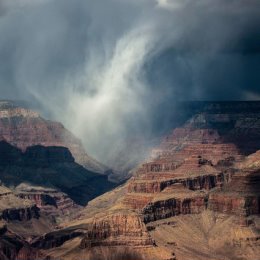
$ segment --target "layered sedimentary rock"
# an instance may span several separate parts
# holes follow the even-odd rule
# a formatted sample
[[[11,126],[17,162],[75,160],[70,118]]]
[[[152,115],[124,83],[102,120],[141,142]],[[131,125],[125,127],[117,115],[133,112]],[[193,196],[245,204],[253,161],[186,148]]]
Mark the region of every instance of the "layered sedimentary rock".
[[[260,252],[259,172],[260,166],[259,152],[246,156],[259,148],[259,123],[260,103],[241,103],[219,103],[207,104],[206,108],[201,108],[203,112],[196,115],[164,139],[160,146],[155,148],[148,162],[143,163],[137,170],[134,176],[124,185],[91,201],[74,220],[64,223],[54,232],[50,232],[32,241],[31,246],[50,258],[75,259],[91,259],[90,254],[94,250],[101,251],[107,248],[127,247],[134,251],[141,252],[145,259],[159,260],[185,260],[189,259],[200,260],[217,260],[221,259],[230,260],[239,259],[256,260]]]
[[[194,191],[188,190],[177,184],[178,187],[172,187],[161,194],[155,197],[141,210],[144,222],[147,223],[161,219],[169,218],[173,216],[191,214],[197,214],[203,212],[207,208],[205,192],[199,191]]]
[[[109,214],[106,216],[100,216],[93,219],[92,222],[83,225],[79,225],[60,231],[54,232],[47,234],[33,242],[33,246],[45,250],[61,246],[67,241],[76,238],[80,239],[80,243],[77,250],[83,250],[89,248],[100,246],[153,246],[153,241],[150,237],[144,224],[139,216],[133,212],[122,213]]]
[[[190,194],[190,190],[206,190],[205,195],[205,209],[207,206],[207,196],[212,189],[220,189],[230,182],[235,170],[237,164],[243,161],[245,155],[260,148],[259,136],[260,102],[250,103],[235,103],[216,102],[214,103],[206,103],[203,107],[195,106],[195,110],[200,110],[200,113],[196,114],[181,127],[174,129],[172,133],[164,138],[161,144],[152,151],[150,161],[139,167],[135,175],[128,183],[128,193],[124,201],[132,207],[141,209],[148,203],[157,198],[167,189],[171,189],[175,197],[178,192],[174,187],[181,185],[186,189],[186,194]],[[168,202],[165,204],[177,203],[168,191]],[[145,192],[146,196],[142,195]]]
[[[44,217],[39,207],[37,207],[36,203],[30,199],[18,197],[16,193],[7,188],[0,184],[0,223],[5,229],[8,234],[12,233],[14,237],[18,236],[22,240],[28,240],[28,241],[42,233],[49,232],[54,226],[53,220]],[[0,245],[4,239],[0,234]],[[16,245],[16,238],[12,242]]]
[[[260,154],[259,150],[257,153],[253,154],[246,158],[243,162],[238,164],[237,172],[234,173],[231,181],[220,190],[212,192],[209,196],[209,209],[219,212],[229,214],[234,214],[240,216],[240,221],[242,225],[246,225],[250,224],[247,217],[253,215],[260,215]]]
[[[229,181],[230,178],[230,174],[224,174],[215,167],[212,162],[197,155],[193,157],[185,159],[181,162],[177,163],[173,158],[172,160],[159,158],[159,159],[149,163],[144,164],[137,172],[136,176],[131,179],[127,185],[127,189],[128,193],[125,195],[124,202],[128,207],[141,211],[144,216],[144,221],[148,222],[164,218],[181,214],[192,214],[199,213],[207,208],[207,197],[210,190],[220,187]]]
[[[40,210],[32,200],[26,199],[18,198],[14,192],[2,185],[0,185],[0,259],[7,260],[20,260],[37,259],[41,255],[38,249],[32,248],[26,239],[30,239],[27,234],[31,232],[34,233],[33,227],[31,227],[31,223],[35,223],[35,227],[45,222],[41,220]],[[43,226],[42,228],[44,232],[48,232],[51,230],[48,228]],[[23,236],[24,232],[23,230],[28,230],[26,237]],[[36,236],[37,231],[35,231]]]
[[[35,203],[37,207],[41,210],[41,213],[43,213],[49,217],[53,217],[56,222],[64,221],[67,218],[71,218],[77,216],[82,207],[77,204],[71,199],[68,196],[68,195],[57,190],[49,188],[36,186],[32,186],[27,184],[20,184],[15,190],[15,195],[20,198],[29,200]]]
[[[99,246],[149,246],[153,245],[153,242],[149,235],[145,226],[141,219],[136,213],[130,212],[123,213],[117,213],[109,215],[105,217],[95,218],[91,225],[91,229],[87,233],[85,237],[81,243],[81,247],[86,248],[86,247]]]
[[[0,140],[4,140],[24,151],[29,147],[37,145],[67,147],[70,151],[77,162],[92,171],[98,172],[103,174],[109,169],[89,156],[84,149],[80,141],[60,123],[47,120],[43,118],[36,112],[21,106],[19,106],[13,102],[7,101],[0,101]]]
[[[23,199],[17,198],[13,192],[4,186],[0,185],[0,220],[9,221],[24,221],[29,220],[33,218],[39,218],[39,209],[32,201]]]
[[[122,174],[126,169],[136,168],[136,166],[146,160],[152,148],[154,153],[162,151],[160,146],[155,149],[156,145],[160,143],[161,137],[173,129],[177,129],[175,135],[181,134],[182,136],[178,143],[183,146],[189,143],[200,144],[201,140],[205,143],[210,140],[211,144],[216,138],[219,144],[223,144],[223,148],[219,149],[219,152],[226,147],[230,144],[235,144],[235,149],[240,148],[244,153],[249,154],[259,149],[259,121],[260,102],[228,102],[182,102],[172,104],[172,110],[167,112],[167,116],[172,116],[171,120],[158,125],[154,130],[156,132],[155,137],[145,141],[145,133],[142,139],[139,135],[125,140],[126,144],[126,149],[116,149],[116,143],[113,151],[113,155],[108,162],[113,168],[120,169]],[[201,132],[200,135],[204,135],[203,139],[198,140],[199,132]],[[188,119],[190,120],[183,128],[183,125]],[[189,141],[189,137],[193,135],[194,139]],[[222,138],[221,142],[218,137]],[[210,152],[210,145],[208,149]],[[184,133],[186,130],[186,136]],[[164,152],[169,152],[165,150]]]
[[[191,155],[199,155],[215,163],[220,159],[231,157],[229,156],[235,157],[242,154],[247,155],[260,149],[259,135],[260,110],[260,102],[206,102],[196,103],[192,103],[190,108],[194,110],[195,114],[181,127],[174,129],[172,133],[166,137],[165,137],[160,146],[154,149],[152,153],[154,159],[159,156],[166,157],[178,157],[174,160],[178,159],[182,160]]]

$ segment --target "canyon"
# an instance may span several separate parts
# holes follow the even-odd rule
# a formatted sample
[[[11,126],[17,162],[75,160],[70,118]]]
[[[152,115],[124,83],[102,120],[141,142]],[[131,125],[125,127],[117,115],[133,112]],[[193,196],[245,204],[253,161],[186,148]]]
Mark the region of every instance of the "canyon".
[[[108,190],[115,185],[107,180],[107,176],[92,172],[91,172],[75,162],[68,148],[52,146],[45,147],[41,145],[29,147],[24,152],[4,141],[0,141],[0,153],[1,157],[0,162],[0,177],[2,182],[9,187],[17,187],[19,190],[19,185],[29,183],[30,185],[43,187],[40,191],[50,198],[50,188],[55,189],[67,194],[75,203],[82,205],[86,205],[88,201]],[[36,190],[35,196],[37,196],[37,188]],[[32,197],[33,195],[33,189],[32,190]],[[29,195],[25,195],[27,198]]]
[[[85,170],[82,166],[76,164],[69,150],[63,147],[52,146],[48,147],[38,146],[29,147],[24,151],[2,141],[4,149],[0,149],[0,164],[4,174],[0,175],[1,181],[10,188],[2,187],[2,196],[12,196],[26,213],[13,213],[18,219],[12,219],[12,214],[2,214],[2,236],[0,240],[0,255],[11,260],[40,259],[87,260],[99,255],[100,259],[110,259],[108,255],[115,254],[119,250],[129,250],[136,255],[135,260],[147,259],[155,260],[258,260],[260,251],[260,102],[196,102],[189,105],[192,115],[183,125],[176,127],[164,137],[159,145],[154,147],[147,159],[132,171],[132,177],[120,186],[107,188],[109,191],[99,196],[94,191],[92,197],[82,192],[79,186],[73,186],[72,182],[77,178],[78,167]],[[25,224],[31,226],[42,226],[38,233],[28,235],[21,228]],[[81,199],[88,197],[86,207],[79,206],[78,194],[74,195],[74,190],[80,191]],[[37,179],[44,178],[44,184],[48,181],[49,185],[43,189]],[[24,170],[25,166],[38,174],[38,178],[33,177],[28,170]],[[56,183],[56,179],[62,175],[65,180],[60,184]],[[71,189],[64,188],[64,183],[71,182]],[[79,175],[80,184],[89,182]],[[97,184],[93,182],[89,187],[94,188]],[[60,216],[68,214],[66,216],[59,221]],[[8,240],[13,242],[7,247]],[[51,221],[50,216],[57,220]],[[73,171],[73,176],[67,173]],[[22,165],[23,170],[18,170]],[[41,173],[43,167],[45,172]]]
[[[77,138],[60,123],[44,119],[39,113],[27,108],[27,106],[18,102],[10,101],[0,101],[0,140],[3,140],[24,151],[29,147],[37,145],[47,146],[55,146],[68,148],[75,159],[76,162],[84,166],[86,169],[103,174],[110,169],[100,163],[87,154],[80,140]]]

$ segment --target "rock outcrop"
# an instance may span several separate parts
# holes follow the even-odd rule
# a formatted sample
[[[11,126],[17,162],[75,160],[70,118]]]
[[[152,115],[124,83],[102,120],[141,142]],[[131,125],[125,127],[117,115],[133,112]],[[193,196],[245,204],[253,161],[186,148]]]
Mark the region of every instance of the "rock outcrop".
[[[87,233],[81,243],[81,247],[84,248],[96,246],[151,246],[153,245],[153,241],[148,234],[147,230],[144,224],[141,219],[136,213],[130,212],[126,212],[122,213],[115,213],[104,217],[96,218],[94,220],[89,231]]]
[[[27,184],[21,184],[15,188],[15,194],[18,198],[29,200],[35,203],[36,206],[41,210],[41,214],[43,214],[53,219],[54,218],[56,223],[62,222],[66,219],[70,219],[78,215],[82,207],[77,204],[71,199],[68,196],[68,195],[57,190],[49,188],[36,186],[32,186]]]
[[[104,247],[127,246],[133,249],[139,248],[143,253],[152,250],[157,259],[181,259],[210,260],[225,259],[229,260],[238,259],[246,259],[255,260],[260,252],[259,236],[260,238],[259,185],[260,161],[258,149],[260,148],[259,137],[260,103],[223,103],[208,104],[182,126],[176,129],[162,141],[160,145],[154,149],[148,162],[140,165],[132,178],[123,186],[96,199],[88,205],[77,219],[64,225],[62,229],[51,235],[52,243],[47,243],[46,238],[40,238],[33,246],[45,248],[44,252],[51,252],[50,256],[67,248],[68,245],[75,245],[72,250],[74,256],[79,256],[83,251],[85,255],[94,248]],[[61,255],[66,259],[67,253]]]
[[[250,155],[243,163],[239,163],[237,172],[234,173],[231,181],[220,190],[212,192],[209,196],[209,209],[219,212],[229,214],[234,214],[240,216],[240,221],[242,225],[246,225],[250,224],[247,217],[253,215],[260,215],[260,154],[259,150],[257,153]]]
[[[147,223],[161,219],[165,219],[173,216],[191,214],[197,214],[203,212],[207,207],[206,201],[206,197],[204,192],[198,192],[190,191],[184,188],[180,187],[175,187],[173,191],[168,191],[164,193],[157,196],[141,210],[144,222]]]
[[[141,219],[136,213],[130,212],[124,212],[126,213],[110,214],[106,216],[101,216],[94,218],[92,222],[87,224],[74,226],[67,229],[66,228],[60,231],[50,233],[43,236],[34,241],[32,245],[33,247],[46,250],[61,246],[67,241],[76,238],[80,239],[80,243],[78,246],[78,250],[90,249],[94,247],[107,246],[113,247],[116,246],[153,246],[153,241],[150,237],[144,224]]]
[[[17,198],[13,192],[4,186],[0,185],[0,220],[7,221],[7,222],[12,221],[25,221],[29,220],[33,218],[39,218],[39,208],[34,203],[29,200]]]

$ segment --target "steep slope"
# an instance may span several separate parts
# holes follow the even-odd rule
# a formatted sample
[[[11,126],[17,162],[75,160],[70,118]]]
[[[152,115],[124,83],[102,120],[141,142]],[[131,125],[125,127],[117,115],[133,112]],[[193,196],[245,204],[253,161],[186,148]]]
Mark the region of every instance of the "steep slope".
[[[105,248],[131,248],[132,252],[137,252],[147,259],[172,259],[187,260],[191,259],[200,260],[212,260],[223,259],[230,260],[239,259],[256,260],[260,252],[260,246],[259,242],[260,236],[260,211],[259,207],[260,197],[259,193],[260,181],[260,168],[254,169],[253,178],[246,182],[244,180],[249,178],[247,168],[237,169],[230,182],[224,184],[222,188],[204,189],[195,191],[182,184],[174,184],[166,187],[161,191],[150,193],[145,192],[129,194],[126,189],[131,183],[132,179],[128,184],[101,196],[90,202],[86,209],[82,211],[80,218],[64,225],[62,230],[38,238],[32,245],[53,258],[72,259],[80,258],[85,259],[94,252],[104,252]],[[249,187],[250,192],[245,188],[244,184]],[[258,156],[257,163],[259,164],[260,160]],[[215,195],[219,196],[217,201]],[[128,200],[133,199],[135,203]],[[225,208],[223,212],[223,202]]]
[[[75,162],[69,150],[63,147],[50,147],[38,146],[28,147],[25,152],[23,152],[17,148],[3,141],[0,144],[0,179],[6,186],[15,187],[23,183],[28,183],[35,186],[42,186],[46,188],[46,193],[48,193],[48,188],[58,189],[60,191],[67,194],[74,201],[79,204],[84,205],[90,200],[112,188],[114,185],[107,180],[107,176],[100,175],[96,173],[87,170],[83,167]]]
[[[173,157],[172,154],[182,149],[183,153],[179,155],[186,157],[189,153],[195,156],[195,150],[198,150],[197,154],[203,153],[212,156],[217,156],[215,160],[222,156],[225,153],[239,153],[244,155],[248,155],[260,149],[260,102],[214,102],[210,103],[206,102],[191,103],[191,108],[194,108],[194,115],[181,127],[175,129],[165,138],[157,149],[154,149],[153,154],[154,158],[159,156],[166,157]],[[216,147],[217,151],[214,153],[208,153],[212,147]],[[225,147],[218,149],[217,144],[221,145],[225,145]],[[215,154],[220,152],[223,150],[222,154]],[[204,148],[204,151],[200,150]]]
[[[22,238],[18,235],[11,231],[2,223],[0,223],[0,259],[3,260],[14,260],[18,259],[20,260],[37,259],[44,256],[37,252],[39,251],[30,247],[29,243],[27,242]]]
[[[55,222],[56,225],[63,222],[63,221],[71,219],[79,214],[79,211],[83,208],[77,204],[66,194],[56,189],[39,186],[34,186],[27,183],[22,183],[15,188],[14,193],[16,197],[29,200],[33,202],[47,218]]]
[[[92,251],[102,252],[103,248],[126,247],[140,253],[147,259],[187,260],[191,259],[200,260],[232,260],[237,259],[257,260],[260,253],[260,157],[260,153],[255,151],[260,148],[259,138],[260,132],[259,122],[260,114],[260,102],[224,103],[207,104],[202,108],[202,112],[194,116],[162,141],[161,145],[153,151],[150,161],[145,163],[138,168],[134,176],[124,185],[91,201],[87,207],[82,211],[80,217],[63,225],[61,230],[38,238],[32,245],[54,259],[58,257],[65,259],[76,259],[84,256],[87,260]]]
[[[25,151],[27,147],[38,145],[46,146],[56,146],[67,147],[70,151],[75,159],[76,162],[84,166],[89,170],[104,174],[109,169],[89,156],[84,149],[80,141],[60,123],[47,120],[43,118],[36,112],[24,107],[18,106],[15,102],[7,101],[0,101],[0,140],[4,140],[13,145]]]
[[[38,236],[44,233],[49,232],[54,228],[52,221],[48,220],[41,214],[40,210],[34,202],[28,199],[18,197],[13,191],[2,185],[0,185],[0,259],[7,260],[12,260],[17,259],[26,260],[30,259],[28,257],[34,258],[38,256],[37,249],[32,249],[27,241],[25,240],[29,241]]]
[[[29,220],[33,218],[38,218],[39,216],[39,209],[29,200],[24,200],[16,197],[13,192],[9,189],[2,185],[0,185],[0,219],[4,221],[12,221],[16,220],[20,221],[25,220]]]
[[[147,136],[148,135],[145,130],[142,137],[142,132],[136,136],[128,137],[125,141],[125,149],[116,144],[110,157],[108,158],[106,163],[114,169],[119,170],[120,174],[115,174],[111,176],[115,179],[123,179],[130,176],[137,165],[149,159],[149,155],[153,149],[153,155],[157,155],[155,147],[159,145],[163,136],[167,135],[169,140],[164,139],[164,147],[157,147],[159,153],[161,148],[167,151],[166,147],[174,146],[177,148],[176,144],[171,144],[171,139],[175,139],[175,135],[182,135],[183,140],[178,140],[185,146],[185,137],[187,140],[186,144],[189,144],[189,138],[194,139],[191,141],[196,143],[196,138],[199,134],[199,130],[205,129],[205,136],[207,131],[214,136],[216,132],[219,136],[217,142],[221,144],[226,143],[231,143],[235,144],[242,154],[249,154],[259,149],[259,120],[260,102],[228,102],[180,102],[172,105],[171,112],[167,111],[169,120],[165,121],[165,117],[161,119],[162,123],[151,127],[148,132],[153,133],[149,139]],[[177,129],[174,133],[170,133],[173,129]],[[208,142],[205,138],[204,142]],[[198,139],[197,143],[201,143]]]
[[[107,177],[87,170],[83,167],[77,164],[68,149],[63,147],[50,147],[38,146],[28,147],[25,152],[11,145],[4,141],[0,141],[0,178],[1,182],[12,188],[12,190],[0,184],[0,219],[2,227],[0,230],[1,234],[0,239],[0,253],[1,259],[21,259],[23,260],[44,258],[40,251],[31,247],[30,242],[37,237],[50,232],[56,228],[58,224],[73,217],[78,216],[81,208],[78,204],[85,204],[91,199],[112,188],[114,184],[108,182]]]

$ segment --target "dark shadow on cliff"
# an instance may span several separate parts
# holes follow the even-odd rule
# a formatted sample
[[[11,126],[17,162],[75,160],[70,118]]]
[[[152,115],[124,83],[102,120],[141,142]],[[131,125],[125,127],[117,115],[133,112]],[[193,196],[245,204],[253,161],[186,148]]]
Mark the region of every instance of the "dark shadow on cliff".
[[[69,195],[77,204],[84,205],[90,200],[115,187],[115,185],[107,180],[107,177],[88,170],[76,163],[69,150],[64,147],[45,147],[38,145],[39,146],[28,147],[25,152],[24,152],[4,141],[0,141],[0,179],[7,187],[15,187],[22,183],[28,183],[40,186],[57,189]]]

